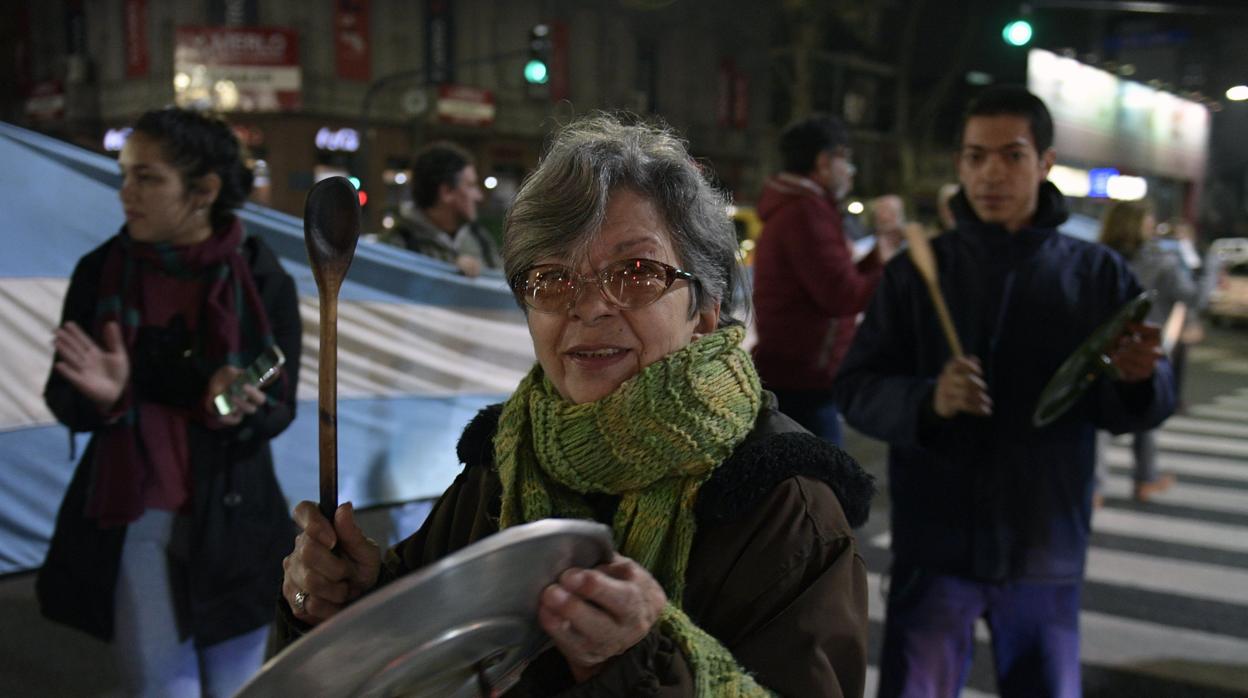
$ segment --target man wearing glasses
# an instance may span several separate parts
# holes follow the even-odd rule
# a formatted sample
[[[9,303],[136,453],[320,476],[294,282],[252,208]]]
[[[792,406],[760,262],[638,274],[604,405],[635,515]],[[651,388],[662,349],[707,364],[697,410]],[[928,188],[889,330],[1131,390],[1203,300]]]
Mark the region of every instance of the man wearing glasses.
[[[982,92],[967,112],[956,158],[961,188],[951,203],[958,225],[932,242],[941,286],[966,357],[951,357],[923,281],[907,256],[891,262],[843,365],[835,390],[849,424],[888,443],[892,562],[880,673],[879,696],[956,696],[966,679],[979,617],[989,626],[998,688],[1002,696],[1080,696],[1079,607],[1089,532],[1097,428],[1119,433],[1153,428],[1174,409],[1174,388],[1169,364],[1160,356],[1157,326],[1128,324],[1126,332],[1104,349],[1117,369],[1118,379],[1100,378],[1068,413],[1045,427],[1033,426],[1032,415],[1048,378],[1094,329],[1142,290],[1122,259],[1109,249],[1057,233],[1067,214],[1062,194],[1046,178],[1055,158],[1052,120],[1044,103],[1021,87],[995,87]]]
[[[875,249],[856,263],[844,230],[840,205],[852,187],[855,169],[851,161],[846,128],[837,118],[819,114],[793,124],[782,133],[780,143],[783,171],[768,180],[756,208],[765,225],[756,250],[754,268],[754,298],[758,338],[753,357],[765,387],[777,394],[780,409],[814,434],[840,445],[841,439],[839,417],[831,393],[834,376],[855,332],[856,316],[866,308],[880,277],[882,261]]]

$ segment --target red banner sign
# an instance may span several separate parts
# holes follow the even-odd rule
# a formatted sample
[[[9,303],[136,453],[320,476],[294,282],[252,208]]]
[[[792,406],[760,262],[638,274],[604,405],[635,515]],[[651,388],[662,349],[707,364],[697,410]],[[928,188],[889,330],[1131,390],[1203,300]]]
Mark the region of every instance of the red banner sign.
[[[301,71],[299,62],[297,33],[293,29],[266,27],[178,27],[175,33],[175,83],[176,101],[181,106],[208,107],[223,111],[276,111],[294,109],[301,107]]]
[[[338,78],[368,82],[371,78],[371,69],[369,0],[335,0],[335,16],[334,20],[336,71]]]
[[[148,43],[148,17],[146,0],[125,0],[123,12],[123,42],[125,53],[125,77],[131,78],[147,77],[150,61]]]
[[[467,86],[450,84],[438,86],[437,116],[441,122],[454,124],[485,127],[493,124],[495,116],[495,105],[492,93],[488,90]]]

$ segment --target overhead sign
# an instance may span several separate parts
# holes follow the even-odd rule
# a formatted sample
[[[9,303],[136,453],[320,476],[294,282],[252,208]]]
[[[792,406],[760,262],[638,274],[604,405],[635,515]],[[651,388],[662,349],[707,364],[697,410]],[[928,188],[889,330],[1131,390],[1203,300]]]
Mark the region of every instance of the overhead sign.
[[[335,59],[337,77],[342,79],[368,82],[371,78],[370,23],[369,15],[370,5],[369,0],[335,0],[334,7]]]
[[[146,0],[125,0],[123,12],[123,41],[125,53],[125,74],[127,78],[147,77],[150,65],[150,58],[148,48],[148,16]]]
[[[180,106],[228,111],[280,111],[298,109],[301,105],[301,70],[299,62],[297,33],[292,29],[268,27],[178,27],[175,32],[174,81],[176,102]]]
[[[433,85],[451,84],[455,77],[454,62],[454,15],[450,0],[429,0],[425,5],[425,28],[424,35],[426,76],[428,84]]]
[[[1103,198],[1108,197],[1109,183],[1112,178],[1120,175],[1119,169],[1111,168],[1095,168],[1088,171],[1088,196],[1099,198]]]
[[[483,127],[492,125],[495,118],[495,105],[492,93],[488,90],[460,85],[440,85],[438,89],[438,97],[436,113],[439,120],[445,123]]]
[[[1148,192],[1148,181],[1142,177],[1123,175],[1115,168],[1096,168],[1087,170],[1061,165],[1054,165],[1050,170],[1048,178],[1065,196],[1077,198],[1096,198],[1131,201],[1140,200],[1146,197]]]
[[[1059,159],[1076,160],[1085,164],[1104,163],[1124,170],[1191,181],[1202,180],[1205,175],[1211,119],[1210,112],[1204,105],[1136,82],[1123,80],[1108,72],[1037,48],[1029,53],[1028,88],[1046,103],[1053,117],[1055,128],[1055,146]]]

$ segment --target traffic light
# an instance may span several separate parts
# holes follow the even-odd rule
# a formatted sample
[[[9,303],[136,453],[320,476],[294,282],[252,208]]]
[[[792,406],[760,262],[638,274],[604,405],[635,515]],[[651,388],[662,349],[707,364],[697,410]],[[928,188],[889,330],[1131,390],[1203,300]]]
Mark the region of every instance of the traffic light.
[[[365,206],[368,200],[368,196],[365,191],[361,189],[361,182],[359,178],[354,176],[348,176],[348,180],[357,191],[359,202],[361,207]]]
[[[551,46],[549,27],[545,24],[537,24],[530,29],[529,44],[529,57],[524,67],[524,78],[527,83],[535,85],[545,85],[549,79],[549,61]]]
[[[1004,41],[1012,46],[1021,47],[1029,43],[1033,37],[1033,28],[1030,22],[1024,18],[1019,18],[1009,22],[1003,27],[1002,34]]]

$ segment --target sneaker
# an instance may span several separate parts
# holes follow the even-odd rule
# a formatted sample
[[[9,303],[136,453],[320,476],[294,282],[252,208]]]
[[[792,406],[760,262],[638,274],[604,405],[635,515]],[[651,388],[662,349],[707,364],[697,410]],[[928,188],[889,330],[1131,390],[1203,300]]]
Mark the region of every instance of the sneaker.
[[[1092,499],[1092,507],[1094,511],[1101,510],[1104,506],[1104,495],[1099,492],[1094,492]]]
[[[1169,473],[1165,473],[1158,476],[1155,480],[1149,481],[1140,481],[1135,483],[1134,488],[1134,499],[1138,502],[1142,503],[1147,502],[1155,496],[1169,489],[1176,481],[1175,475]]]

